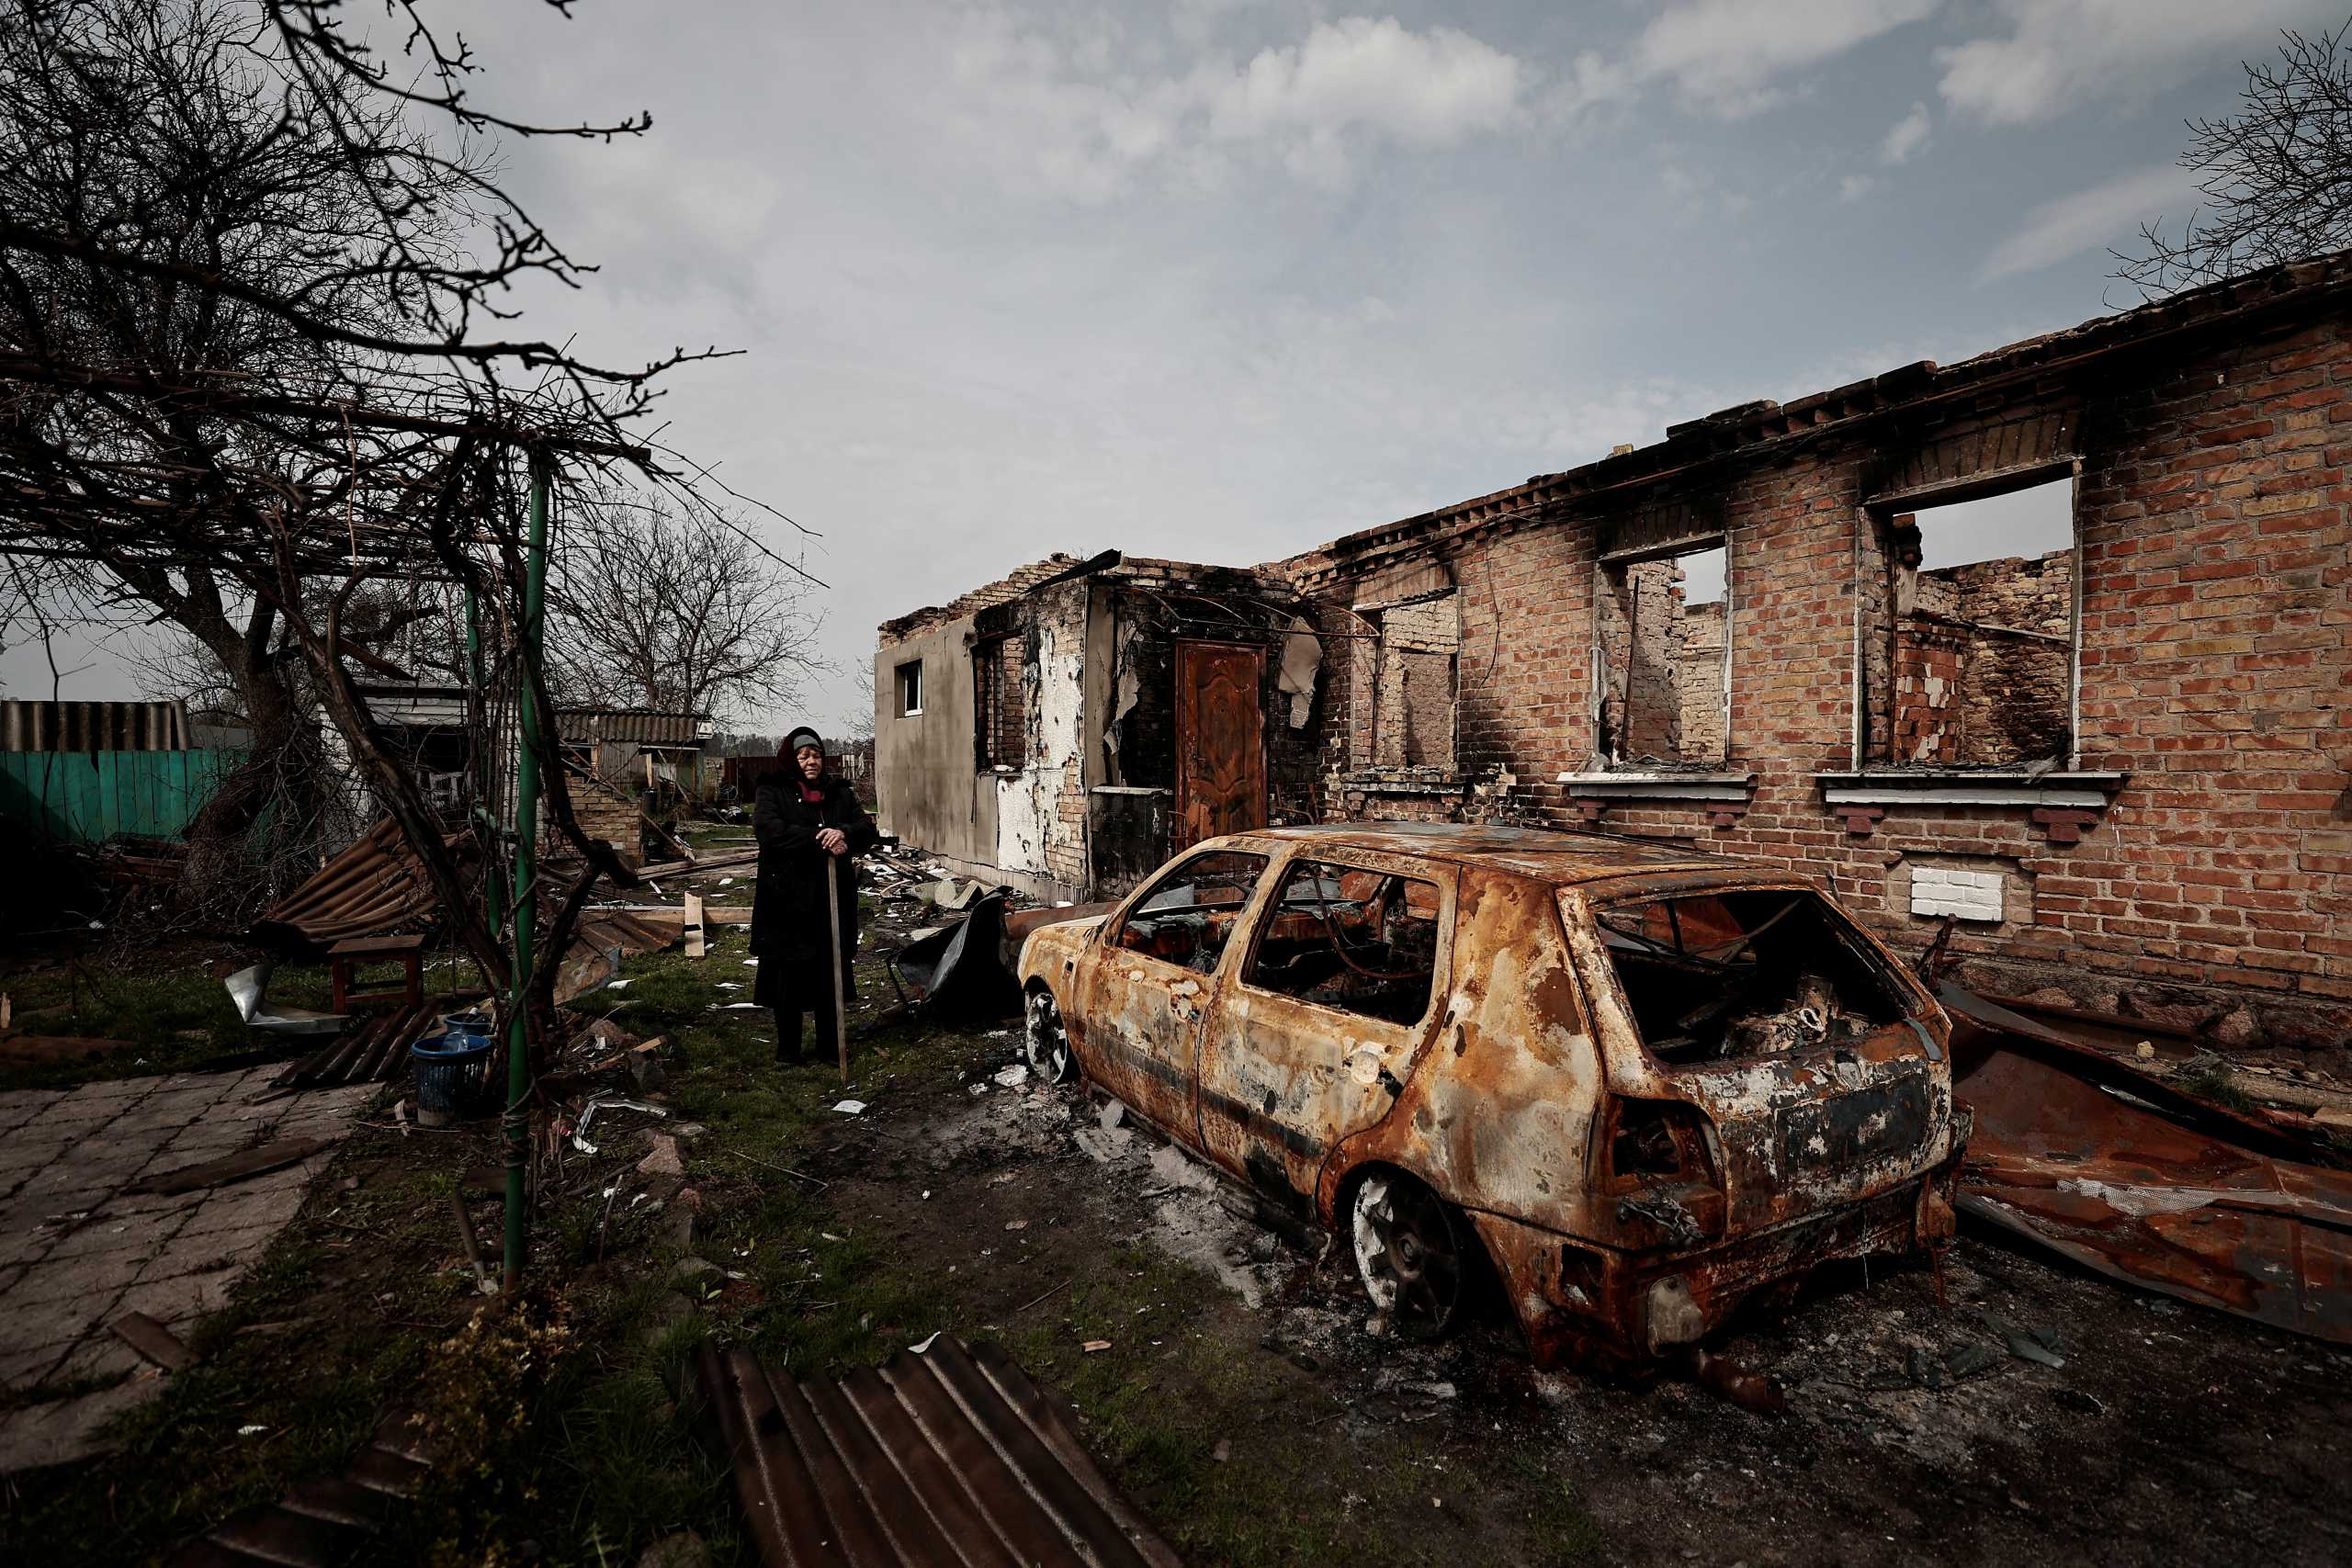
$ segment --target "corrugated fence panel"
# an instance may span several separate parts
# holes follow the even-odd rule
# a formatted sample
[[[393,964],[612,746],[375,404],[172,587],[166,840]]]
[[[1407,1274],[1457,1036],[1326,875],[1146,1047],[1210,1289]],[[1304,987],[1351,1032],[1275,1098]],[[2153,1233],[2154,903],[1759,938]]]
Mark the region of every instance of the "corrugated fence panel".
[[[91,845],[122,835],[159,838],[179,837],[228,773],[245,759],[243,750],[0,752],[0,817],[27,825],[40,838]]]

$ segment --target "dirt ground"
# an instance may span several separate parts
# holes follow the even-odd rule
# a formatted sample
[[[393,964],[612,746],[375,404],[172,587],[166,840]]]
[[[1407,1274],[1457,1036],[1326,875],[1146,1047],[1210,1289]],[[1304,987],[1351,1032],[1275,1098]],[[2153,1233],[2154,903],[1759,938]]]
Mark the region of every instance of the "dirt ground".
[[[1532,1371],[1509,1326],[1493,1318],[1434,1348],[1377,1337],[1345,1249],[1307,1257],[1226,1211],[1205,1170],[1130,1124],[1107,1131],[1088,1091],[1001,1085],[984,1071],[844,1119],[809,1165],[840,1218],[935,1285],[956,1332],[1006,1340],[1045,1381],[1071,1392],[1118,1478],[1194,1561],[1605,1562],[1634,1563],[2264,1561],[2333,1564],[2352,1558],[2339,1441],[2352,1417],[2352,1355],[2263,1327],[2117,1288],[1973,1234],[1934,1271],[1884,1263],[1822,1278],[1781,1318],[1736,1323],[1723,1349],[1787,1385],[1787,1416],[1749,1415],[1678,1381],[1634,1386]],[[2054,1369],[2008,1353],[2011,1327],[2058,1347]],[[990,1063],[1016,1060],[1010,1032],[989,1039]]]
[[[939,1330],[1001,1344],[1044,1385],[1069,1399],[1104,1466],[1191,1563],[1872,1563],[2352,1560],[2340,1443],[2352,1414],[2352,1353],[2122,1289],[1966,1232],[1941,1273],[1884,1263],[1824,1277],[1781,1317],[1736,1323],[1722,1349],[1787,1385],[1786,1417],[1749,1415],[1679,1381],[1637,1385],[1535,1372],[1498,1313],[1434,1347],[1377,1337],[1347,1253],[1301,1251],[1227,1210],[1214,1178],[1080,1089],[1046,1089],[1025,1077],[1012,1030],[885,1025],[860,1035],[851,1116],[831,1067],[775,1068],[765,1015],[734,1007],[751,980],[741,931],[725,931],[704,961],[672,952],[630,959],[610,1011],[637,1033],[667,1038],[669,1115],[600,1122],[601,1154],[553,1174],[533,1231],[530,1273],[571,1347],[527,1397],[491,1380],[472,1404],[508,1410],[507,1436],[477,1435],[469,1462],[371,1547],[366,1561],[619,1565],[686,1529],[700,1534],[717,1564],[751,1562],[723,1462],[699,1440],[680,1373],[700,1342],[743,1344],[802,1378],[875,1363]],[[341,1473],[382,1414],[450,1383],[451,1345],[480,1303],[449,1217],[460,1170],[498,1158],[494,1121],[435,1134],[400,1130],[389,1088],[230,1304],[193,1335],[198,1363],[127,1420],[119,1454],[0,1486],[0,1561],[147,1562],[292,1484]],[[250,1048],[200,964],[187,956],[109,977],[73,1021],[137,1049],[34,1069],[40,1079],[219,1066]],[[703,1279],[685,1318],[666,1212],[637,1166],[666,1128],[701,1199],[693,1247],[728,1282]],[[871,956],[860,967],[868,1021],[889,987]],[[497,1204],[475,1199],[475,1222],[494,1236]],[[53,1002],[19,974],[18,1001]]]

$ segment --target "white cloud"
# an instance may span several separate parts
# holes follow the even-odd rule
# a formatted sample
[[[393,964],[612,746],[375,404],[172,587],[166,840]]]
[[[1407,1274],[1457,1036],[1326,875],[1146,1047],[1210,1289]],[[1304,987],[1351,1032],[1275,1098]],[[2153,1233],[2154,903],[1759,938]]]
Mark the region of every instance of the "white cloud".
[[[2180,219],[2197,203],[2196,173],[2169,164],[2124,175],[2092,188],[2038,205],[2028,213],[2022,225],[1991,252],[1980,270],[1980,281],[1990,281],[2038,270],[2093,248],[2123,243],[2146,221]]]
[[[1690,0],[1657,16],[1642,33],[1633,51],[1633,69],[1645,79],[1672,79],[1692,102],[1728,118],[1749,113],[1777,101],[1772,84],[1786,73],[1816,65],[1893,29],[1925,19],[1941,0]]]
[[[1466,34],[1441,27],[1416,34],[1395,20],[1357,17],[1315,25],[1301,45],[1263,50],[1238,73],[1215,83],[1210,115],[1217,135],[1244,138],[1295,132],[1321,138],[1361,130],[1409,146],[1442,147],[1502,129],[1513,120],[1536,72],[1526,63]]]
[[[1924,148],[1929,140],[1932,125],[1930,112],[1923,102],[1915,102],[1909,112],[1888,131],[1882,143],[1880,152],[1881,162],[1888,165],[1899,165]]]
[[[1874,177],[1860,175],[1849,174],[1841,179],[1839,186],[1839,200],[1849,204],[1860,200],[1877,186],[1879,182]]]
[[[2247,55],[2267,54],[2278,28],[2341,19],[2345,0],[1993,0],[2005,31],[1938,51],[1940,95],[1953,109],[1995,125],[2020,125],[2046,119],[2087,98],[2139,96],[2174,86],[2234,50]]]
[[[1077,40],[1020,26],[1001,12],[967,14],[951,50],[949,90],[942,101],[917,104],[917,112],[939,118],[951,143],[967,155],[993,162],[1014,181],[1090,203],[1122,194],[1148,169],[1193,189],[1219,189],[1238,162],[1261,158],[1319,184],[1337,185],[1350,177],[1357,151],[1380,144],[1423,151],[1453,147],[1521,122],[1541,69],[1459,30],[1440,27],[1418,32],[1391,18],[1348,17],[1315,23],[1297,43],[1266,47],[1246,61],[1205,51],[1187,68],[1159,73],[1123,70],[1113,47],[1099,34]]]

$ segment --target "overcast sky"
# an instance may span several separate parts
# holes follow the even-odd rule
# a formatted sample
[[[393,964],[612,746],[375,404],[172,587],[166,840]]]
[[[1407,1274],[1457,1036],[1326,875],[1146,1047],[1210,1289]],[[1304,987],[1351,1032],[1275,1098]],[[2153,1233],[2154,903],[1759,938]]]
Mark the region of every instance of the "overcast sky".
[[[747,353],[673,376],[666,438],[823,536],[805,543],[836,673],[808,692],[805,715],[835,725],[886,617],[944,600],[1048,552],[1105,549],[1248,564],[1660,438],[1666,424],[1761,396],[1785,400],[1924,357],[1949,362],[2128,304],[2104,249],[2191,207],[2183,118],[2232,107],[2244,58],[2270,51],[2278,28],[2336,22],[2352,0],[1480,0],[1357,9],[1309,0],[1167,0],[1155,4],[581,0],[571,21],[526,1],[428,6],[475,24],[484,103],[549,119],[651,112],[652,134],[632,143],[511,147],[512,181],[574,254],[604,267],[586,292],[538,302],[535,326],[608,362],[714,343]],[[47,694],[40,658],[12,649],[0,668],[11,694]],[[103,659],[66,695],[130,695]]]

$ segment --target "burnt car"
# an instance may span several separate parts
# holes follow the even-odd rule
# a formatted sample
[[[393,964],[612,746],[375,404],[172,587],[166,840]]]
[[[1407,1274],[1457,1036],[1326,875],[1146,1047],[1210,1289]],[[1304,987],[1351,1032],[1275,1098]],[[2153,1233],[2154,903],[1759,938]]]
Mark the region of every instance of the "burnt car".
[[[1267,829],[1208,840],[1180,855],[1108,913],[1036,930],[1021,954],[1029,1062],[1052,1081],[1081,1074],[1266,1201],[1349,1239],[1371,1300],[1408,1333],[1444,1332],[1489,1265],[1540,1362],[1639,1363],[1694,1347],[1746,1297],[1839,1258],[1941,1247],[1953,1234],[1952,1188],[1966,1133],[1956,1123],[1945,1013],[1904,965],[1804,878],[1781,869],[1594,835],[1479,827],[1390,825]]]

